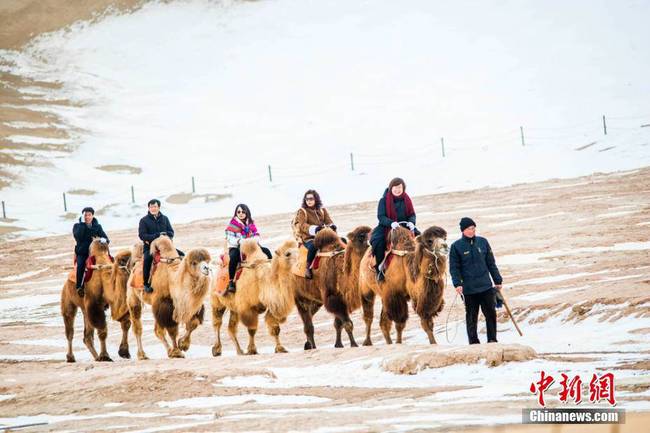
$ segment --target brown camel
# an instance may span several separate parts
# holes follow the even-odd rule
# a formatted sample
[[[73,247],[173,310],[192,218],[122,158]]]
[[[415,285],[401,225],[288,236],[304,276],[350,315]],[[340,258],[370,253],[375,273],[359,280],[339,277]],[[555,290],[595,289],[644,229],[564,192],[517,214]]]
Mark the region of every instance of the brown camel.
[[[343,347],[341,340],[341,332],[344,327],[349,337],[352,348],[357,346],[353,336],[353,323],[348,315],[368,302],[374,302],[374,295],[363,298],[359,290],[359,272],[361,259],[368,248],[368,238],[372,228],[365,226],[361,226],[347,234],[348,242],[345,246],[344,254],[338,254],[330,255],[329,251],[336,251],[337,243],[332,235],[338,237],[333,231],[329,232],[324,229],[319,232],[315,240],[315,244],[323,256],[321,260],[322,274],[324,278],[316,280],[320,285],[322,299],[327,310],[335,316],[334,325],[336,332],[336,338],[335,347]],[[346,314],[342,313],[344,308]]]
[[[94,239],[90,245],[89,256],[95,258],[95,263],[92,267],[93,273],[89,281],[85,283],[85,296],[80,298],[75,288],[74,270],[63,285],[61,296],[61,311],[64,321],[66,338],[68,343],[67,362],[75,362],[72,346],[72,342],[74,334],[74,323],[77,311],[81,309],[84,320],[84,343],[96,361],[112,361],[106,349],[107,328],[105,308],[108,304],[115,310],[114,317],[124,320],[124,314],[119,313],[120,309],[118,300],[119,296],[111,296],[118,290],[112,289],[112,272],[114,267],[109,254],[109,248],[107,243],[103,243],[98,239]],[[123,335],[119,356],[128,357],[128,346],[127,339]],[[97,328],[100,344],[100,350],[99,355],[94,346],[94,332]],[[128,332],[128,327],[123,324],[121,330]],[[86,265],[79,262],[78,266]]]
[[[431,344],[436,344],[433,332],[433,319],[444,307],[443,294],[446,278],[447,252],[446,231],[440,227],[432,226],[415,239],[409,230],[401,227],[391,231],[389,240],[391,259],[391,263],[385,274],[385,281],[377,283],[375,276],[374,258],[368,249],[360,264],[360,291],[364,299],[374,294],[379,295],[382,301],[382,309],[380,315],[380,326],[387,344],[392,344],[391,331],[393,321],[395,324],[398,344],[402,343],[402,335],[408,316],[408,299],[412,300],[414,309],[420,318],[421,324],[427,335]],[[364,304],[364,318],[366,322],[366,343],[371,344],[370,338],[373,313],[371,304]]]
[[[216,337],[216,341],[212,350],[214,356],[220,356],[222,349],[220,334],[220,329],[226,309],[230,310],[230,315],[228,331],[231,338],[239,355],[244,354],[237,338],[237,327],[240,320],[248,328],[249,340],[246,354],[253,355],[258,353],[255,343],[255,336],[258,326],[259,314],[266,312],[265,321],[270,334],[274,337],[276,344],[275,353],[287,352],[279,340],[280,324],[284,322],[294,306],[293,292],[290,287],[285,284],[279,284],[277,279],[272,278],[272,264],[261,249],[256,239],[243,239],[240,244],[240,251],[245,259],[241,264],[241,273],[236,285],[237,289],[235,294],[229,293],[220,296],[215,289],[211,291],[211,301],[213,316],[213,325]],[[227,268],[227,262],[220,265]]]
[[[171,240],[164,235],[151,242],[150,251],[152,255],[160,252],[160,261],[151,277],[151,285],[154,289],[153,294],[145,293],[143,289],[143,258],[142,245],[138,244],[134,247],[132,255],[132,269],[127,286],[127,302],[131,320],[138,347],[138,360],[148,359],[144,351],[142,343],[142,326],[141,319],[143,304],[151,304],[154,317],[154,331],[156,336],[163,344],[170,358],[180,358],[185,357],[177,344],[178,324],[173,317],[174,307],[170,292],[170,283],[180,267],[181,259]],[[166,333],[171,340],[171,346],[167,339]]]

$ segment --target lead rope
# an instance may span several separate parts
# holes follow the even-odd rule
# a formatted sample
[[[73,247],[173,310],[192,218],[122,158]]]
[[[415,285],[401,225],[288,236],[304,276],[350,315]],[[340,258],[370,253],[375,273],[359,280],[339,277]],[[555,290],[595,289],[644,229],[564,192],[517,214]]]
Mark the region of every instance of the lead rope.
[[[457,335],[459,322],[457,320],[454,331],[453,337],[450,341],[449,334],[449,328],[448,324],[450,316],[453,311],[456,304],[458,297],[459,299],[459,295],[457,292],[456,295],[453,301],[445,322],[445,331],[446,339],[448,343],[452,343],[455,339]],[[460,293],[460,297],[463,302],[464,302],[464,296]]]

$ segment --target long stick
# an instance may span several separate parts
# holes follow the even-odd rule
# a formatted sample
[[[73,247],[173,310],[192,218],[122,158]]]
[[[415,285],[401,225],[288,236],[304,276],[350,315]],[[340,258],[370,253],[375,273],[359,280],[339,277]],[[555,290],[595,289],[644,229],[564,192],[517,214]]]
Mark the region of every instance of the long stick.
[[[515,327],[521,337],[523,334],[510,310],[509,306],[506,300],[501,291],[499,291],[503,300],[503,303],[505,307],[507,313]]]

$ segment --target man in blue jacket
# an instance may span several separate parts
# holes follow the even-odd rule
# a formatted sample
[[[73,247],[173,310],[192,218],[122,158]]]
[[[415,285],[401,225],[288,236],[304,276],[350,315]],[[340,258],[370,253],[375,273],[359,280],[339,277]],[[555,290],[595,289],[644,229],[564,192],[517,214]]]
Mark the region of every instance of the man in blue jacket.
[[[84,297],[83,281],[86,261],[89,255],[89,248],[94,238],[104,239],[107,244],[109,242],[108,238],[102,227],[94,216],[94,209],[91,207],[87,207],[82,210],[82,217],[80,217],[78,222],[73,225],[73,235],[76,242],[75,248],[76,262],[77,266],[76,271],[76,290],[79,296]]]
[[[144,259],[143,267],[144,289],[145,293],[153,293],[153,288],[149,285],[150,272],[153,261],[153,257],[150,253],[150,246],[151,242],[160,236],[167,236],[171,239],[174,235],[174,231],[167,217],[160,212],[160,200],[153,199],[148,202],[148,214],[141,219],[139,223],[139,237],[144,243],[143,247]]]
[[[449,256],[450,270],[453,284],[458,294],[463,294],[466,310],[466,324],[469,344],[480,344],[477,333],[477,325],[479,306],[486,320],[488,342],[497,342],[495,289],[501,291],[502,283],[502,278],[496,265],[493,253],[487,239],[475,235],[476,224],[470,217],[463,217],[460,221],[460,228],[463,236],[452,244]]]

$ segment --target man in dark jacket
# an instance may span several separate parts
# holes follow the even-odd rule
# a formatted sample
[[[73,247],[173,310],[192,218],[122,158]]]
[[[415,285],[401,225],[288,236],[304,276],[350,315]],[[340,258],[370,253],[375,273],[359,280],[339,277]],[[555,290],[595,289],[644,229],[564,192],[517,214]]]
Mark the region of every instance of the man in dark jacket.
[[[94,216],[94,209],[91,207],[85,207],[82,212],[82,217],[79,218],[79,222],[74,224],[73,229],[73,235],[76,242],[75,251],[77,268],[76,269],[76,288],[78,295],[84,297],[83,281],[86,261],[89,255],[89,247],[94,238],[104,239],[108,243],[108,238],[102,227]]]
[[[153,199],[148,202],[148,214],[141,219],[139,223],[139,238],[143,241],[144,263],[143,269],[144,287],[144,291],[148,293],[152,293],[153,289],[150,285],[149,281],[151,268],[153,261],[153,257],[150,253],[150,246],[151,242],[160,236],[167,236],[173,239],[174,231],[167,217],[160,212],[160,200]]]
[[[488,342],[497,342],[495,289],[501,290],[502,278],[496,265],[493,253],[487,239],[475,235],[476,224],[471,218],[465,217],[460,220],[460,228],[463,236],[452,244],[449,256],[450,272],[453,284],[458,294],[463,294],[466,310],[466,324],[469,344],[480,344],[477,334],[477,325],[479,306],[486,319]]]

